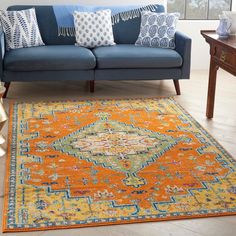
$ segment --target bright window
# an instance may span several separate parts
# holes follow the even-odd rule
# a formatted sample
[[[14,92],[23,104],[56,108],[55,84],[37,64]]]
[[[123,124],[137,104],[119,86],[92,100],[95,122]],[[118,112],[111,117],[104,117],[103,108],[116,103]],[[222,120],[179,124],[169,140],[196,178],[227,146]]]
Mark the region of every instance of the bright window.
[[[227,11],[231,10],[232,0],[168,0],[167,6],[168,12],[180,12],[181,14],[181,19],[195,19],[199,20],[206,19],[212,20],[210,19],[219,19],[219,15],[223,12],[221,11]]]

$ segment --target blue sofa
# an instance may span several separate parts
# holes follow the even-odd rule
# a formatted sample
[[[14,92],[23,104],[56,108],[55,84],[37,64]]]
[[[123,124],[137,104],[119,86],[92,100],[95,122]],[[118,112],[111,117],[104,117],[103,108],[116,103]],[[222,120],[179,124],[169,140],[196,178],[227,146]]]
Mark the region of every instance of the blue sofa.
[[[4,82],[6,89],[5,98],[11,82],[18,81],[22,82],[29,81],[38,81],[85,80],[90,81],[90,91],[94,92],[94,82],[98,80],[156,80],[173,79],[178,96],[180,94],[179,79],[189,79],[190,75],[191,39],[180,32],[176,32],[175,40],[176,46],[175,50],[158,48],[138,47],[134,45],[139,33],[140,27],[140,17],[135,18],[125,22],[113,25],[113,29],[116,45],[91,49],[75,46],[75,37],[70,37],[58,36],[58,28],[54,13],[52,6],[23,6],[11,6],[7,10],[21,10],[35,7],[40,31],[44,42],[46,46],[18,49],[5,51],[4,33],[0,30],[0,73],[1,81]],[[156,12],[164,12],[164,7],[160,5]]]

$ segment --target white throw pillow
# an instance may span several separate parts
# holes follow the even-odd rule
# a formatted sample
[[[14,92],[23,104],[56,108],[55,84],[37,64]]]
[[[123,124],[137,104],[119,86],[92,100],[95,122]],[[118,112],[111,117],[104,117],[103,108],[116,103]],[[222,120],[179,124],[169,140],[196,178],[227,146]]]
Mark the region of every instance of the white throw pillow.
[[[154,47],[167,48],[174,49],[175,47],[175,37],[176,27],[180,14],[178,13],[158,13],[146,11],[141,12],[141,24],[140,33],[135,45],[139,46]]]
[[[89,48],[92,48],[100,46],[104,46],[113,45],[115,44],[114,39],[112,26],[111,15],[111,10],[107,9],[108,10],[103,10],[95,12],[81,12],[75,11],[74,14],[74,20],[76,35],[76,45]]]
[[[6,37],[6,46],[7,50],[28,47],[38,46],[42,46],[44,45],[39,29],[36,16],[35,9],[33,8],[31,9],[24,10],[18,11],[10,11],[0,10],[0,21],[2,25],[4,33],[5,33]]]

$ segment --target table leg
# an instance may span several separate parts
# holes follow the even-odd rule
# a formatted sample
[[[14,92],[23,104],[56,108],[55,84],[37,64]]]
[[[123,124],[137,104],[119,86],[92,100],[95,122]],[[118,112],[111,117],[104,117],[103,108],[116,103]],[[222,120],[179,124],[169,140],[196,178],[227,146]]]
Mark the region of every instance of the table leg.
[[[215,62],[213,58],[211,58],[210,66],[209,79],[208,88],[207,105],[206,114],[207,118],[213,118],[214,110],[215,95],[216,83],[217,71],[219,68],[219,67]]]

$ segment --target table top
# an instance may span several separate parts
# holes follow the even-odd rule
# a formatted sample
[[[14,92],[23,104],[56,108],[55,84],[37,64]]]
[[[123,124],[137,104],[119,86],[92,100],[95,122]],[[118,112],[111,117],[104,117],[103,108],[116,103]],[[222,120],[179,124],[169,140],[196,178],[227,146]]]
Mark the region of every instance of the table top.
[[[201,30],[201,35],[202,33],[203,37],[209,40],[212,40],[218,43],[223,45],[224,46],[230,47],[231,49],[235,49],[236,51],[236,35],[231,35],[227,38],[220,38],[218,34],[216,34],[216,32],[212,30]]]

